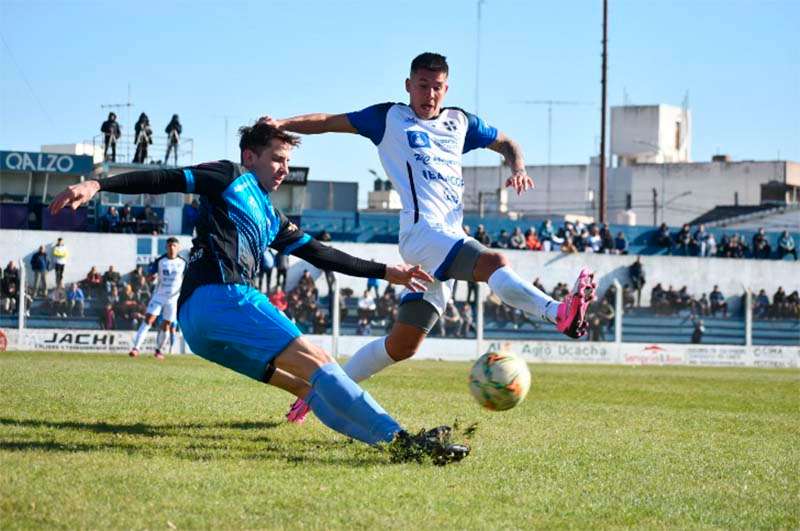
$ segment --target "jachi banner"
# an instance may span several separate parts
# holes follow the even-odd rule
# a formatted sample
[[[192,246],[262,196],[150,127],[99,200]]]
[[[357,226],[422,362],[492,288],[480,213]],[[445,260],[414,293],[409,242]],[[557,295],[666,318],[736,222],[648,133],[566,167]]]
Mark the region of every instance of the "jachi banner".
[[[93,160],[91,156],[50,153],[11,151],[0,151],[0,170],[5,171],[36,172],[71,174],[91,174],[93,167]]]

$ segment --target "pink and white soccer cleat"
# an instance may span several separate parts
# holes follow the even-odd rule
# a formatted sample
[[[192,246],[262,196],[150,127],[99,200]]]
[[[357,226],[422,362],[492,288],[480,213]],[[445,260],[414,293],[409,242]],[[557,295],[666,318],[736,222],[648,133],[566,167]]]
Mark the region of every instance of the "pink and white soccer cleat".
[[[558,307],[556,328],[559,332],[576,339],[585,335],[588,328],[586,317],[588,307],[596,298],[597,283],[594,279],[594,273],[587,268],[582,268],[573,289],[564,299]]]
[[[305,421],[307,415],[310,410],[310,408],[304,400],[298,398],[292,405],[289,412],[286,415],[287,420],[292,423],[301,424]]]
[[[129,352],[129,356],[132,357],[138,357],[139,355],[139,350],[136,348],[132,348]]]
[[[160,360],[164,360],[165,358],[165,357],[161,351],[157,349],[154,354],[155,359]]]

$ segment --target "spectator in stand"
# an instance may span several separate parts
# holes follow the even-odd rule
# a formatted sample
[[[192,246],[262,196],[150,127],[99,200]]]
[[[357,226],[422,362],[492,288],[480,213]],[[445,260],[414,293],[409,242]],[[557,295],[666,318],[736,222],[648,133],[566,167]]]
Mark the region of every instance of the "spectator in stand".
[[[476,332],[475,328],[472,305],[464,302],[461,306],[460,311],[462,319],[462,326],[457,335],[460,337],[469,337],[471,333]]]
[[[707,256],[714,257],[718,256],[718,249],[716,239],[713,233],[709,232],[706,243],[707,245]]]
[[[795,247],[795,243],[793,237],[789,234],[788,230],[784,230],[781,235],[779,239],[777,244],[778,248],[778,253],[779,259],[783,259],[787,255],[791,254],[796,262],[798,258],[797,251]]]
[[[615,254],[616,247],[615,240],[611,231],[608,225],[604,223],[600,230],[600,234],[602,245],[601,252],[608,254]]]
[[[603,240],[598,227],[594,225],[586,238],[584,250],[586,252],[600,253],[603,249]],[[588,234],[585,230],[583,234]]]
[[[115,317],[118,324],[124,322],[128,329],[137,329],[139,325],[139,321],[144,317],[142,314],[144,307],[143,303],[138,300],[131,284],[125,284],[122,292],[119,296],[119,301],[115,308]]]
[[[566,283],[557,283],[553,290],[552,295],[556,300],[560,300],[564,298],[569,292],[569,288]]]
[[[57,286],[53,288],[48,296],[48,308],[50,315],[62,318],[67,318],[67,293],[63,286]]]
[[[794,290],[786,299],[786,313],[783,317],[796,320],[800,318],[800,293],[798,293],[798,290]]]
[[[502,310],[502,300],[494,292],[490,291],[484,303],[484,315],[490,319],[498,323],[504,320],[505,314]]]
[[[613,322],[615,315],[614,307],[609,303],[607,296],[593,304],[593,308],[590,312],[589,322],[590,334],[590,341],[605,341],[605,330],[608,329]]]
[[[678,292],[676,298],[676,302],[675,306],[678,311],[694,308],[694,300],[688,292],[688,286],[683,286]]]
[[[505,229],[501,229],[497,240],[493,241],[491,246],[494,248],[498,248],[505,249],[509,248],[509,243],[510,237],[508,233]]]
[[[258,290],[263,293],[270,293],[270,289],[272,273],[273,267],[274,269],[275,260],[274,256],[269,248],[265,250],[262,256],[258,277]],[[264,289],[264,280],[266,280],[266,289]]]
[[[144,209],[143,215],[144,219],[139,224],[139,233],[146,234],[162,234],[165,229],[165,224],[159,217],[156,211],[148,204]]]
[[[18,308],[19,302],[20,284],[19,269],[14,261],[9,261],[3,272],[3,276],[0,282],[0,289],[3,304],[2,308],[5,313],[16,313]]]
[[[110,302],[105,305],[101,319],[101,325],[104,330],[112,330],[116,329],[116,317],[114,307]]]
[[[766,293],[764,289],[761,289],[758,294],[755,298],[753,302],[753,314],[755,318],[760,319],[765,319],[771,316],[770,313],[770,303],[769,298]]]
[[[330,233],[327,230],[323,229],[317,236],[317,240],[323,242],[328,242],[332,241],[332,237]]]
[[[109,292],[107,292],[105,302],[108,304],[110,304],[116,308],[120,301],[119,285],[112,285],[112,286]]]
[[[722,311],[723,317],[727,317],[728,309],[728,305],[723,295],[719,290],[716,284],[709,296],[710,308],[710,315],[716,316],[717,312]]]
[[[81,283],[82,287],[89,298],[97,298],[103,290],[103,277],[97,270],[95,266],[92,266],[86,277]]]
[[[117,117],[115,113],[110,112],[106,121],[102,124],[100,129],[104,136],[104,151],[103,153],[104,161],[108,161],[115,162],[116,156],[116,144],[121,135],[121,128],[117,122]],[[111,146],[111,159],[108,158],[108,150]]]
[[[148,156],[148,146],[153,143],[152,138],[152,128],[151,130],[149,119],[146,113],[142,112],[135,125],[135,139],[136,151],[133,159],[133,163],[139,163],[144,164]]]
[[[780,286],[773,296],[773,302],[769,317],[778,318],[787,317],[789,314],[787,305],[788,303],[786,294],[782,286]]]
[[[613,245],[610,249],[611,254],[627,255],[629,251],[629,245],[626,237],[623,231],[619,231],[616,237],[613,241]]]
[[[563,239],[563,243],[561,245],[560,250],[564,253],[578,253],[579,251],[574,242],[574,239],[567,233]]]
[[[365,290],[362,297],[358,302],[358,311],[359,319],[366,319],[371,320],[375,317],[376,305],[374,298],[370,294],[369,290]]]
[[[509,240],[509,248],[518,250],[527,249],[526,242],[526,235],[523,235],[520,227],[516,227],[513,232]],[[529,229],[529,231],[533,229]]]
[[[358,322],[357,327],[356,334],[360,336],[367,336],[371,335],[371,324],[368,318],[360,318]]]
[[[288,307],[287,297],[285,293],[280,285],[276,285],[270,293],[269,298],[270,302],[279,310],[285,312]]]
[[[632,287],[637,293],[637,306],[641,306],[641,291],[646,282],[644,269],[641,260],[641,256],[637,256],[635,262],[629,266],[628,273]]]
[[[710,315],[710,303],[706,293],[702,293],[701,297],[695,302],[693,313],[702,316],[706,316]]]
[[[289,264],[289,255],[282,253],[278,253],[275,258],[276,268],[276,285],[280,286],[281,290],[285,291],[286,285],[286,281]]]
[[[67,291],[68,310],[70,315],[82,317],[84,316],[84,307],[85,297],[83,292],[77,283],[72,283],[68,292]]]
[[[44,245],[39,247],[37,252],[33,254],[30,260],[31,266],[33,273],[33,297],[36,297],[40,293],[42,297],[47,297],[47,282],[46,278],[47,272],[50,268],[50,262]]]
[[[704,257],[709,255],[709,249],[708,242],[710,233],[706,231],[704,224],[700,224],[693,235],[691,244],[694,251],[699,257]]]
[[[445,310],[438,321],[439,325],[440,336],[444,337],[447,336],[458,336],[462,327],[463,322],[460,314],[452,299],[450,299],[447,303]]]
[[[392,313],[395,306],[397,305],[395,297],[393,293],[385,290],[382,296],[378,300],[376,304],[376,315],[379,320],[386,321]]]
[[[121,232],[120,221],[120,217],[119,213],[115,207],[111,206],[101,218],[100,227],[101,232],[112,233]]]
[[[56,277],[56,285],[60,285],[63,286],[63,280],[64,270],[68,260],[69,254],[68,249],[64,243],[63,238],[58,238],[56,245],[53,247],[52,251],[54,262],[54,266]]]
[[[657,231],[656,240],[657,245],[661,248],[666,249],[668,254],[671,254],[673,245],[673,241],[670,232],[669,228],[666,223],[662,223]]]
[[[314,280],[311,276],[308,270],[304,270],[298,282],[298,287],[300,288],[301,294],[305,295],[306,298],[310,298],[317,299],[318,291]]]
[[[680,230],[675,236],[674,241],[678,251],[681,255],[686,256],[690,255],[690,247],[692,240],[690,229],[690,227],[688,224],[684,224]]]
[[[547,251],[552,251],[554,242],[559,245],[564,241],[559,242],[555,235],[551,220],[547,218],[541,225],[539,229],[539,241],[541,242],[542,250]]]
[[[103,274],[102,278],[104,285],[106,293],[110,293],[113,287],[119,286],[121,279],[120,273],[116,271],[113,265],[110,265],[106,272]]]
[[[545,293],[547,292],[539,277],[536,277],[533,281],[532,283],[534,287]]]
[[[537,236],[536,229],[532,227],[525,233],[525,247],[532,251],[539,251],[543,249],[542,244]]]
[[[324,312],[321,308],[318,308],[315,313],[313,317],[313,333],[315,334],[322,335],[327,334],[328,326],[328,320]]]
[[[657,283],[655,287],[651,291],[651,307],[656,315],[668,315],[670,312],[670,305],[668,299],[667,291],[663,287],[661,283]]]
[[[475,233],[474,236],[475,239],[486,247],[491,247],[491,239],[489,235],[486,231],[483,224],[479,224]]]
[[[636,298],[635,293],[630,284],[626,283],[623,286],[623,308],[626,310],[630,309],[634,307],[636,303]]]
[[[124,204],[122,208],[119,212],[120,222],[119,224],[121,232],[126,233],[134,233],[136,228],[136,219],[133,214],[131,207],[127,204]]]
[[[702,342],[702,338],[706,330],[703,321],[700,319],[693,319],[693,332],[691,338],[691,344],[699,344]]]
[[[130,275],[130,282],[126,289],[130,288],[132,294],[132,298],[147,305],[151,296],[152,291],[147,277],[144,272],[143,266],[139,265]]]
[[[177,166],[178,149],[181,133],[182,135],[182,126],[179,120],[179,116],[177,114],[173,114],[172,118],[166,127],[165,132],[167,135],[167,148],[164,160],[164,164],[168,164],[169,155],[171,151],[174,152],[174,165]]]
[[[759,228],[757,233],[753,236],[752,247],[753,257],[761,259],[770,259],[772,249],[766,236],[765,228]]]

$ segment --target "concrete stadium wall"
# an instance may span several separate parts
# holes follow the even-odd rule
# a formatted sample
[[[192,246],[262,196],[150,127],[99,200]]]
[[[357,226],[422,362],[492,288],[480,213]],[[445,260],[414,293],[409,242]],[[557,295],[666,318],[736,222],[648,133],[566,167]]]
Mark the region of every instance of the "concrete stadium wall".
[[[745,347],[741,346],[653,344],[526,341],[484,341],[481,346],[475,340],[428,338],[414,359],[453,361],[472,361],[486,351],[502,351],[514,353],[530,363],[608,364],[613,365],[680,365],[786,368],[797,369],[800,365],[800,347],[770,346]],[[9,350],[78,352],[101,352],[128,353],[134,332],[72,330],[25,330],[21,334],[14,330],[5,330]],[[373,337],[343,336],[338,339],[338,354],[349,357]],[[332,336],[308,335],[307,339],[329,352],[333,352]],[[152,350],[155,334],[151,334],[144,346],[145,350]],[[191,353],[182,340],[177,352]]]
[[[765,289],[770,296],[781,286],[789,293],[794,290],[800,290],[800,263],[788,261],[657,256],[643,256],[642,260],[647,280],[641,303],[649,305],[649,293],[656,282],[662,282],[665,288],[671,285],[678,289],[685,284],[691,294],[709,293],[716,283],[733,306],[738,306],[738,300],[746,287],[754,290]],[[27,261],[40,244],[54,245],[57,237],[63,237],[70,251],[70,260],[65,270],[65,281],[70,282],[82,280],[93,265],[103,272],[111,263],[123,274],[135,268],[138,259],[148,258],[136,254],[137,238],[148,237],[140,235],[34,231],[0,230],[0,265],[22,257]],[[573,283],[580,268],[585,265],[598,272],[602,292],[617,278],[623,284],[628,281],[627,269],[635,257],[608,255],[547,253],[509,250],[504,252],[514,268],[524,279],[529,280],[539,277],[548,291],[558,282]],[[368,244],[348,242],[333,242],[336,248],[354,255],[388,263],[400,263],[401,259],[397,246],[389,244]],[[304,270],[308,269],[315,277],[321,293],[327,294],[327,286],[320,271],[300,259],[291,257],[288,285],[293,286]],[[341,287],[350,287],[358,296],[366,287],[366,280],[337,274]],[[187,248],[192,244],[189,236],[179,236],[182,247]],[[465,297],[466,292],[462,282],[458,295],[459,301]],[[54,283],[54,274],[50,272],[49,283]]]

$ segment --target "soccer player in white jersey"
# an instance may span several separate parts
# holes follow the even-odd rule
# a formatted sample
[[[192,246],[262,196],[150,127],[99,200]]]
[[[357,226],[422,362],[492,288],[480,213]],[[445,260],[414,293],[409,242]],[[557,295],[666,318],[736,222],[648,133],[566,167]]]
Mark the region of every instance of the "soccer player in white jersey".
[[[553,324],[560,331],[575,339],[587,333],[586,312],[595,295],[594,273],[585,268],[580,271],[573,290],[559,303],[517,275],[511,268],[505,256],[486,248],[462,232],[463,202],[462,154],[477,148],[487,148],[502,154],[513,172],[505,184],[520,193],[533,188],[533,181],[527,174],[522,150],[516,142],[478,117],[458,108],[442,106],[448,87],[449,68],[443,55],[424,52],[413,60],[405,87],[411,103],[384,103],[346,114],[309,114],[281,120],[267,117],[261,119],[283,130],[305,134],[333,132],[361,134],[376,144],[385,171],[400,195],[403,207],[400,217],[399,248],[404,261],[421,264],[436,279],[425,293],[404,292],[401,296],[398,319],[388,336],[377,339],[362,347],[345,365],[344,370],[354,381],[361,381],[390,365],[413,356],[444,310],[455,280],[487,282],[493,291],[506,303]],[[290,421],[301,422],[309,408],[298,399],[287,416]]]
[[[161,322],[158,330],[155,353],[155,358],[163,361],[164,357],[162,350],[169,333],[171,325],[177,318],[177,305],[185,270],[187,266],[186,260],[178,254],[180,250],[178,239],[170,236],[167,241],[166,253],[158,258],[151,264],[149,272],[158,276],[158,285],[147,307],[145,317],[134,338],[133,346],[129,353],[130,357],[137,357],[146,334],[159,316],[161,316]]]

